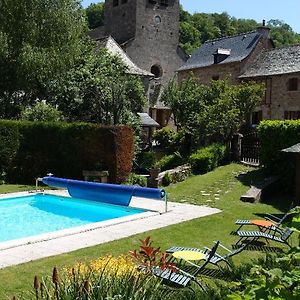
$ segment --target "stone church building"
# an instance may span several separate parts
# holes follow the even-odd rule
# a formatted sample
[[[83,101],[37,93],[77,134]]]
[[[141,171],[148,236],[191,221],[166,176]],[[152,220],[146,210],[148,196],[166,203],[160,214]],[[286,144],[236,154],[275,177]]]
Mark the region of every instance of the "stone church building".
[[[263,25],[255,31],[241,34],[208,41],[203,44],[188,60],[178,71],[178,77],[180,81],[186,79],[191,73],[198,79],[199,83],[205,84],[209,84],[211,80],[226,79],[233,84],[237,84],[243,81],[253,81],[265,83],[265,94],[260,105],[256,109],[251,117],[250,124],[255,125],[264,119],[300,119],[300,45],[276,49],[272,41],[269,36],[270,29]]]
[[[95,29],[90,32],[90,36],[97,41],[101,42],[106,36],[111,36],[120,46],[137,67],[153,75],[144,77],[146,91],[149,101],[148,113],[162,126],[167,125],[171,116],[171,111],[160,102],[159,97],[164,86],[175,76],[176,72],[187,60],[187,56],[179,46],[179,0],[105,0],[105,11],[104,26]]]

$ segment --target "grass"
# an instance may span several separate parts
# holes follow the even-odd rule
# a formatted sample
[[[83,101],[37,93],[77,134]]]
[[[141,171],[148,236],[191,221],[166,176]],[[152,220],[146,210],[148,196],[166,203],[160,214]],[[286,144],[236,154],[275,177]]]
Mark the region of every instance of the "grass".
[[[22,185],[21,185],[3,184],[1,185],[0,186],[0,194],[3,194],[17,192],[27,191],[34,190],[35,188],[34,186]]]
[[[88,261],[99,257],[106,254],[111,254],[116,255],[127,252],[131,249],[138,248],[139,240],[149,235],[151,236],[157,246],[160,246],[165,249],[175,244],[185,246],[211,246],[214,240],[221,240],[222,243],[229,247],[236,242],[237,237],[229,234],[231,231],[236,229],[235,220],[239,218],[253,218],[257,214],[268,212],[275,213],[288,207],[288,200],[278,196],[269,203],[262,203],[256,204],[244,203],[239,200],[240,196],[248,189],[250,185],[261,179],[263,176],[260,170],[255,169],[236,164],[232,164],[227,166],[221,167],[212,172],[204,175],[191,177],[184,182],[173,185],[167,188],[171,201],[186,202],[197,204],[206,204],[221,209],[222,213],[174,225],[123,239],[57,256],[39,260],[17,266],[10,267],[0,270],[0,299],[5,299],[6,296],[12,297],[12,295],[31,288],[34,275],[42,276],[47,275],[51,275],[51,271],[54,265],[60,267],[73,264],[79,261]],[[261,252],[253,251],[245,251],[240,255],[235,257],[235,262],[239,262],[248,260],[262,254]]]

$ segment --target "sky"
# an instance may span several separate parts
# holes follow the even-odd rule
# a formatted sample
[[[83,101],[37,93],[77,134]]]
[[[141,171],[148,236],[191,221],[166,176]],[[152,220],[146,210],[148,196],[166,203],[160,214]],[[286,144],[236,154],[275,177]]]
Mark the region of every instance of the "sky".
[[[226,12],[231,16],[238,18],[245,18],[253,19],[261,23],[264,18],[267,21],[271,19],[279,19],[290,25],[296,32],[300,33],[300,17],[298,20],[300,9],[300,0],[179,0],[185,9],[191,13],[197,12],[210,13],[219,13]],[[91,3],[104,2],[99,0],[82,0],[83,7],[87,7]]]

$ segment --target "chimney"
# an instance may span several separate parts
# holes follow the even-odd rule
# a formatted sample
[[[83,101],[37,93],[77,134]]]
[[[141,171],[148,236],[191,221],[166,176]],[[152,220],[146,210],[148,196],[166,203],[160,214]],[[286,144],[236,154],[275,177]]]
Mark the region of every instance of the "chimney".
[[[262,26],[260,26],[257,28],[257,32],[261,34],[263,37],[268,38],[270,37],[270,28],[268,27],[266,27],[266,21],[264,20],[263,19]]]

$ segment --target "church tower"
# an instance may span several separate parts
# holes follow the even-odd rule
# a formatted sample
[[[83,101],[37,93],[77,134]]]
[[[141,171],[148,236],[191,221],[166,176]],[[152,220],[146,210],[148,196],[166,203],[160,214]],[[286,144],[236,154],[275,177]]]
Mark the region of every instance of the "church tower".
[[[179,41],[179,13],[180,9],[179,0],[105,0],[105,24],[104,31],[106,35],[111,35],[120,45],[137,66],[154,74],[154,78],[150,82],[150,91],[149,95],[150,101],[150,114],[162,125],[164,125],[166,116],[159,117],[158,115],[165,112],[157,112],[157,109],[165,109],[163,105],[158,100],[163,88],[175,75],[177,70],[186,61],[187,57],[183,51],[178,47]]]

